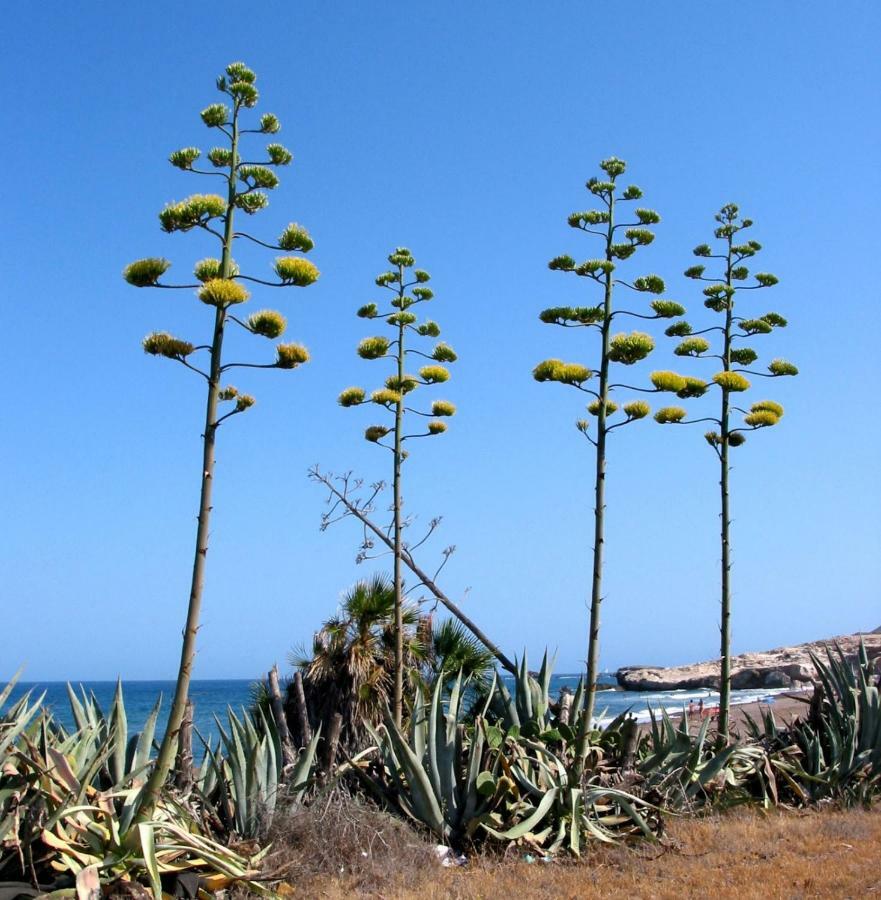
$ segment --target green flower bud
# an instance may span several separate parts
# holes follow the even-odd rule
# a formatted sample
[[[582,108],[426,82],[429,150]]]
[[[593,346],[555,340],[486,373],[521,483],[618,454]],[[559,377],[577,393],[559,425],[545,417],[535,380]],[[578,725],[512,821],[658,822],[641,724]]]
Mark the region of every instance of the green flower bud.
[[[583,434],[587,434],[589,427],[589,421],[584,419],[578,419],[575,423],[577,429]]]
[[[650,414],[651,410],[647,402],[640,400],[636,400],[625,404],[623,408],[624,412],[629,419],[636,420],[644,418]]]
[[[293,157],[290,151],[282,145],[277,143],[269,143],[266,148],[267,153],[272,163],[276,165],[287,165],[291,163]]]
[[[780,417],[770,410],[763,409],[748,413],[744,418],[744,422],[751,427],[769,427],[775,425],[780,421]]]
[[[629,334],[618,334],[611,338],[608,357],[611,361],[631,365],[646,358],[654,348],[654,341],[649,335],[635,330]]]
[[[695,398],[703,396],[706,392],[709,386],[707,382],[699,378],[691,376],[684,376],[685,386],[676,392],[677,396],[683,399]]]
[[[242,412],[254,405],[255,399],[253,396],[245,394],[240,394],[236,399],[236,412]]]
[[[750,320],[744,320],[739,323],[741,330],[747,334],[766,334],[772,332],[772,326],[766,321],[762,319],[754,319]]]
[[[667,424],[680,423],[687,415],[686,410],[680,407],[665,407],[658,410],[654,416],[655,421],[661,424]]]
[[[421,336],[434,337],[438,337],[440,334],[440,328],[436,322],[429,320],[416,328],[418,332]]]
[[[273,189],[278,186],[279,180],[275,173],[267,167],[259,165],[244,165],[239,167],[237,172],[238,178],[250,187]]]
[[[280,123],[278,119],[274,114],[266,113],[261,116],[260,123],[260,129],[262,133],[271,134],[277,133],[280,129]]]
[[[788,323],[784,317],[774,312],[770,312],[758,318],[774,327],[786,327]]]
[[[711,247],[707,244],[701,244],[693,249],[693,255],[700,257],[709,257],[712,255],[712,251]]]
[[[358,355],[363,359],[372,360],[384,357],[387,353],[390,346],[390,342],[387,338],[380,336],[364,338],[359,344],[357,350]]]
[[[230,116],[230,110],[224,103],[217,103],[210,105],[201,111],[200,115],[205,125],[209,127],[219,127],[228,123]]]
[[[598,417],[602,406],[600,400],[596,399],[586,406],[587,410],[593,417]],[[615,414],[619,408],[617,403],[610,399],[607,399],[605,406],[605,413],[607,417]]]
[[[616,157],[610,157],[600,162],[599,166],[610,178],[615,179],[626,171],[626,163]]]
[[[609,250],[611,255],[616,258],[623,260],[627,259],[635,253],[636,246],[633,244],[615,243],[610,246]]]
[[[586,185],[587,189],[595,195],[600,196],[613,192],[615,187],[614,182],[608,181],[609,182],[600,181],[596,178],[592,178],[587,181]]]
[[[415,278],[418,283],[426,283],[430,280],[430,276],[428,272],[423,270],[415,269],[413,273]]]
[[[639,291],[648,292],[655,294],[662,294],[665,290],[665,284],[662,278],[656,275],[649,275],[637,278],[634,282],[634,288]]]
[[[731,362],[740,365],[750,365],[758,359],[758,354],[750,348],[739,348],[730,350],[729,357]]]
[[[748,390],[751,386],[749,381],[740,373],[728,371],[723,371],[713,376],[713,381],[725,391],[732,392],[742,392]]]
[[[123,274],[124,279],[130,284],[137,287],[155,286],[159,278],[172,266],[169,261],[163,258],[145,258],[134,262],[125,267]]]
[[[378,314],[378,309],[376,303],[371,303],[363,306],[358,309],[356,315],[361,318],[375,318]]]
[[[748,268],[744,266],[738,266],[731,269],[731,276],[733,280],[745,280],[748,278],[749,272]]]
[[[650,302],[650,306],[659,318],[675,318],[673,317],[684,315],[686,311],[682,305],[674,301],[668,300],[654,300]]]
[[[176,338],[165,332],[153,332],[143,340],[142,345],[145,352],[151,355],[174,359],[183,359],[196,350],[192,343]]]
[[[309,361],[310,357],[308,349],[299,344],[292,343],[288,344],[280,344],[276,346],[277,359],[275,364],[277,368],[288,369],[292,369]]]
[[[183,170],[187,170],[191,169],[192,165],[201,155],[199,149],[192,147],[187,147],[172,153],[169,157],[169,162],[174,166]]]
[[[251,70],[242,62],[233,62],[226,67],[226,74],[234,81],[252,83],[257,79],[255,73]]]
[[[769,273],[756,273],[755,278],[761,287],[767,287],[776,285],[779,281],[777,277]]]
[[[735,432],[728,435],[728,442],[731,447],[738,447],[742,445],[746,442],[746,436],[740,432]]]
[[[194,274],[197,279],[203,283],[216,278],[220,278],[221,268],[221,260],[213,258],[207,258],[197,262],[194,267]],[[232,260],[230,263],[230,278],[239,274],[239,268]]]
[[[681,321],[671,324],[665,331],[665,335],[669,337],[682,337],[691,334],[692,330],[692,326],[686,321]]]
[[[274,268],[277,275],[282,282],[287,285],[301,286],[301,287],[310,285],[318,279],[320,273],[313,263],[305,259],[297,257],[278,257],[275,262]]]
[[[419,383],[415,377],[409,374],[405,374],[400,377],[396,375],[389,376],[385,382],[385,386],[389,389],[402,394],[406,394],[411,392],[417,387]]]
[[[585,276],[599,278],[600,273],[608,275],[616,269],[613,262],[604,259],[599,260],[588,260],[575,267],[574,271],[580,276]]]
[[[386,320],[390,325],[397,326],[404,326],[411,325],[416,322],[417,318],[414,314],[407,312],[400,312],[388,316]]]
[[[441,342],[436,345],[431,356],[436,362],[442,362],[451,363],[457,361],[457,355],[451,347],[445,343]]]
[[[287,324],[284,316],[277,311],[269,310],[262,310],[251,315],[247,321],[248,326],[252,332],[258,335],[273,339],[280,337],[284,332]]]
[[[642,189],[635,185],[631,185],[626,188],[622,194],[622,199],[627,200],[633,200],[640,199],[643,195]]]
[[[799,370],[794,364],[782,359],[773,359],[768,367],[769,372],[776,376],[793,376],[797,375]]]
[[[695,265],[687,268],[684,272],[685,277],[694,279],[698,279],[703,276],[705,269],[705,265]]]
[[[267,195],[259,190],[244,194],[237,194],[235,200],[235,206],[248,215],[252,215],[268,206],[269,200]]]
[[[198,292],[199,299],[204,303],[215,306],[225,307],[247,301],[250,295],[249,291],[239,283],[228,279],[214,278],[205,282]]]
[[[244,81],[237,81],[232,83],[228,86],[228,90],[231,96],[240,103],[241,107],[252,108],[257,104],[259,98],[259,94],[256,88],[251,83]]]
[[[451,402],[443,400],[434,400],[432,406],[432,410],[431,414],[436,417],[446,417],[453,416],[456,412],[456,406]]]
[[[294,223],[290,223],[286,227],[278,239],[278,244],[281,249],[291,252],[293,251],[308,252],[314,247],[314,243],[306,229]]]
[[[661,218],[657,212],[653,210],[642,208],[636,208],[635,213],[641,224],[647,225],[652,224],[656,224],[660,222]]]
[[[721,435],[714,431],[709,431],[704,434],[705,439],[711,446],[716,447],[721,443]]]
[[[185,200],[167,205],[159,214],[160,223],[163,230],[170,233],[176,231],[186,231],[198,225],[207,223],[210,219],[223,216],[226,212],[226,203],[223,198],[218,195],[205,195],[195,194]]]
[[[388,256],[388,260],[390,264],[396,266],[409,267],[413,266],[415,261],[410,250],[404,247],[397,247],[393,253]]]
[[[677,392],[683,390],[687,387],[687,379],[677,373],[670,371],[655,371],[650,374],[649,378],[655,388],[660,391],[669,392]]]
[[[401,394],[387,388],[374,390],[371,395],[371,401],[379,405],[392,406],[401,402],[402,398]]]
[[[784,408],[779,402],[768,400],[755,402],[751,406],[751,412],[768,411],[776,415],[778,419],[783,417],[784,413]]]
[[[691,337],[682,341],[674,350],[675,355],[682,356],[699,356],[710,349],[710,345],[708,341],[701,337]]]
[[[439,383],[446,382],[450,376],[448,370],[441,366],[433,366],[429,365],[422,367],[419,371],[419,375],[422,380],[427,383]]]
[[[214,167],[221,168],[230,166],[232,162],[232,152],[225,148],[215,147],[210,150],[207,157]]]
[[[375,425],[373,426],[369,426],[365,431],[365,439],[371,442],[377,442],[390,433],[391,429],[381,425]]]
[[[573,271],[575,267],[575,261],[571,256],[565,255],[564,255],[553,258],[548,264],[548,268],[552,270],[569,271]]]
[[[233,399],[238,396],[238,389],[231,385],[229,385],[219,390],[218,395],[218,399],[221,401],[228,401]]]
[[[447,426],[445,422],[432,420],[428,422],[427,427],[429,434],[434,435],[441,434],[447,431]]]
[[[654,233],[646,229],[638,228],[630,228],[625,230],[625,237],[633,243],[639,246],[645,246],[650,244],[654,241],[655,237]]]
[[[399,281],[400,277],[398,273],[392,272],[385,272],[376,277],[375,282],[376,285],[382,287],[386,287]]]
[[[412,289],[412,293],[419,301],[427,301],[433,298],[434,294],[432,289],[416,287]]]
[[[588,225],[592,226],[609,222],[610,217],[608,211],[591,210],[589,211],[572,213],[567,220],[569,225],[573,227],[582,227]]]
[[[356,406],[362,404],[365,400],[366,395],[364,389],[352,386],[346,389],[341,392],[338,398],[339,405],[346,407]]]

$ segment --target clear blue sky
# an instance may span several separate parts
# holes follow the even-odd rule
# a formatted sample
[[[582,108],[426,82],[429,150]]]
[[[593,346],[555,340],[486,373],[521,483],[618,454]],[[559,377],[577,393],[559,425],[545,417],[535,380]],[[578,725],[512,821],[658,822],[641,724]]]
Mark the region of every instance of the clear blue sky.
[[[152,254],[170,257],[180,277],[212,248],[202,236],[161,234],[155,214],[165,203],[206,187],[165,163],[171,149],[212,141],[197,112],[218,97],[212,83],[225,64],[241,58],[258,72],[263,111],[276,111],[295,161],[253,228],[270,238],[292,219],[311,229],[321,281],[307,290],[254,293],[253,307],[282,304],[292,338],[308,344],[315,361],[294,373],[254,371],[235,382],[256,395],[259,405],[221,431],[215,509],[197,677],[253,677],[310,635],[352,581],[370,571],[353,563],[359,533],[350,522],[319,534],[324,494],[305,479],[310,464],[386,478],[387,455],[362,441],[367,413],[334,404],[341,387],[378,381],[379,369],[355,357],[354,344],[372,329],[353,310],[378,296],[372,282],[394,245],[408,245],[433,276],[434,316],[461,357],[444,395],[460,407],[446,437],[420,443],[407,466],[407,508],[424,519],[443,514],[443,531],[425,558],[449,542],[458,546],[442,584],[510,652],[558,647],[558,670],[577,670],[585,654],[591,516],[592,450],[571,425],[583,407],[575,390],[532,382],[531,366],[548,355],[593,363],[593,333],[542,326],[536,313],[545,306],[591,301],[589,286],[546,269],[555,254],[592,257],[597,247],[566,225],[567,213],[590,206],[583,184],[603,157],[617,154],[663,218],[654,244],[629,268],[664,275],[669,295],[702,314],[698,285],[681,277],[693,246],[711,237],[712,215],[724,202],[738,201],[765,247],[760,265],[782,281],[757,302],[789,316],[791,326],[756,345],[800,364],[802,376],[755,389],[786,404],[785,422],[736,451],[734,475],[735,649],[758,649],[881,625],[877,273],[879,9],[875,2],[373,3],[56,3],[5,5],[6,113],[2,336],[3,397],[0,679],[23,661],[29,678],[172,677],[190,578],[204,388],[182,367],[143,355],[138,342],[152,329],[167,329],[200,342],[208,338],[209,311],[187,292],[136,291],[119,277],[127,261]],[[647,420],[615,434],[609,461],[607,599],[604,609],[603,664],[691,661],[717,652],[717,470],[701,429],[663,429]],[[675,367],[671,341],[661,341],[646,369]],[[255,357],[271,352],[257,338],[235,345]],[[258,269],[272,257],[242,252],[242,263]]]

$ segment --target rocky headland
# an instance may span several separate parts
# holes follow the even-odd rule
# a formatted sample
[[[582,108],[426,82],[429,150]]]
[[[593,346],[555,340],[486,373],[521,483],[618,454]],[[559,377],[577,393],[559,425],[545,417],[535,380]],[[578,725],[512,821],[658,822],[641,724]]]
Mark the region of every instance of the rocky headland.
[[[861,639],[870,658],[881,658],[881,627],[872,632],[851,634],[763,652],[747,653],[732,657],[732,689],[782,688],[797,687],[810,683],[816,674],[810,654],[826,659],[827,648],[835,652],[837,646],[850,659],[856,659]],[[625,690],[651,691],[704,688],[719,689],[719,659],[677,667],[628,666],[617,669],[616,676],[619,686]]]

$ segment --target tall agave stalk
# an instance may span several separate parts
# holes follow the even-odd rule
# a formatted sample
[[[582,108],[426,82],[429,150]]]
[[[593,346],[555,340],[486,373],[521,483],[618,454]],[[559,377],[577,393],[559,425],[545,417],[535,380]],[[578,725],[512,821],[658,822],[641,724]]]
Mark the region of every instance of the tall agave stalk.
[[[267,191],[279,185],[273,168],[290,164],[293,155],[279,143],[269,143],[265,150],[266,159],[256,163],[243,158],[239,143],[245,134],[271,135],[279,131],[280,123],[274,114],[263,114],[257,128],[243,128],[243,112],[257,106],[256,75],[242,63],[232,63],[217,81],[217,89],[228,98],[228,102],[211,104],[200,113],[203,123],[224,138],[224,146],[216,146],[206,154],[213,171],[194,167],[202,152],[193,146],[171,153],[170,164],[186,172],[223,179],[226,194],[196,194],[168,206],[158,215],[162,229],[169,233],[201,229],[218,240],[221,258],[202,259],[195,267],[196,284],[170,285],[159,281],[171,264],[163,258],[140,259],[124,270],[125,281],[136,287],[197,288],[198,299],[214,310],[211,342],[198,345],[163,332],[151,333],[142,344],[147,353],[176,361],[205,379],[207,389],[201,465],[199,511],[191,585],[177,681],[168,723],[155,766],[145,788],[141,819],[149,819],[172,765],[178,734],[185,709],[195,654],[208,548],[217,433],[221,423],[253,406],[254,398],[221,381],[230,369],[242,367],[292,369],[309,360],[307,348],[295,343],[276,345],[276,360],[271,363],[224,363],[222,353],[225,330],[230,321],[253,334],[276,340],[285,331],[286,319],[272,309],[253,313],[247,320],[237,318],[230,310],[250,298],[242,280],[273,286],[306,286],[315,282],[319,273],[312,263],[300,257],[280,256],[273,266],[279,281],[271,282],[241,274],[232,254],[234,242],[241,237],[272,250],[308,252],[314,244],[305,229],[290,223],[274,245],[233,229],[236,210],[250,216],[268,205]],[[209,355],[206,369],[192,361],[199,352]],[[230,411],[220,414],[220,403],[232,403]]]
[[[594,398],[586,409],[596,420],[595,437],[591,435],[587,419],[575,423],[595,449],[593,557],[585,701],[581,727],[582,750],[593,718],[599,665],[599,642],[605,536],[605,489],[608,436],[612,431],[648,415],[650,410],[647,402],[636,400],[623,404],[624,421],[609,423],[619,406],[611,397],[616,388],[634,389],[611,381],[611,363],[632,365],[646,358],[655,346],[650,335],[639,332],[611,334],[616,317],[627,315],[643,319],[671,318],[684,313],[684,307],[670,300],[655,299],[651,303],[652,315],[614,308],[615,289],[620,286],[652,295],[661,295],[666,289],[663,281],[657,274],[638,277],[632,283],[622,280],[617,271],[618,262],[628,259],[639,248],[652,243],[655,235],[644,226],[659,223],[661,217],[652,209],[638,208],[624,215],[619,223],[619,204],[642,198],[642,191],[632,184],[621,191],[616,180],[626,171],[626,164],[614,156],[599,163],[607,180],[592,178],[585,184],[588,190],[599,202],[601,208],[572,214],[567,218],[570,226],[600,238],[604,256],[579,263],[566,254],[550,261],[550,269],[574,274],[593,282],[602,291],[602,299],[594,306],[549,308],[540,313],[541,321],[567,328],[593,328],[601,334],[598,372],[583,365],[554,359],[544,360],[533,371],[536,381],[554,381],[574,387]],[[585,386],[597,376],[597,390]]]
[[[384,387],[373,391],[369,398],[362,387],[349,387],[341,393],[337,401],[344,407],[358,406],[369,402],[383,408],[393,415],[393,425],[370,425],[365,432],[365,439],[390,450],[393,455],[393,487],[392,522],[395,604],[395,651],[393,697],[394,720],[400,727],[403,708],[404,635],[402,615],[404,597],[403,574],[403,555],[406,548],[403,533],[406,524],[402,515],[402,464],[408,455],[403,445],[414,438],[435,436],[445,432],[447,427],[442,418],[454,415],[457,407],[445,400],[434,400],[429,412],[408,406],[408,397],[418,386],[443,383],[449,379],[449,371],[441,363],[453,363],[458,357],[448,344],[439,341],[429,354],[408,345],[410,337],[436,338],[441,334],[437,322],[426,320],[420,324],[411,309],[432,299],[434,293],[425,285],[431,278],[425,270],[413,269],[415,261],[409,249],[400,247],[387,257],[392,269],[381,274],[375,279],[376,285],[392,292],[391,310],[380,311],[376,303],[370,303],[357,310],[358,317],[369,319],[383,317],[394,332],[393,340],[383,336],[368,337],[361,341],[356,352],[365,360],[390,359],[395,371],[386,378]],[[406,414],[429,418],[425,431],[405,434]],[[418,369],[418,375],[409,374],[406,369],[409,358],[415,355],[431,361]],[[383,442],[390,435],[390,443]]]
[[[686,277],[710,283],[703,291],[707,308],[723,316],[723,323],[697,331],[686,321],[673,322],[667,329],[667,336],[684,338],[674,351],[677,356],[717,360],[723,367],[709,382],[694,378],[685,378],[672,372],[653,373],[657,389],[675,392],[681,397],[700,397],[715,386],[720,390],[718,416],[687,419],[687,411],[681,407],[664,407],[654,417],[661,424],[690,424],[709,421],[719,429],[706,432],[705,438],[718,457],[720,466],[721,550],[720,696],[719,732],[727,740],[729,733],[731,681],[731,637],[730,450],[745,443],[747,432],[776,425],[785,411],[779,403],[768,399],[753,403],[748,410],[736,405],[733,396],[747,391],[751,385],[746,375],[775,378],[796,375],[799,369],[783,359],[773,359],[764,373],[743,367],[753,365],[759,356],[752,348],[740,345],[741,341],[786,326],[787,320],[773,311],[756,319],[735,315],[737,293],[771,287],[779,281],[773,274],[756,272],[753,284],[743,284],[751,275],[744,261],[753,257],[761,250],[761,244],[753,240],[735,244],[738,233],[753,226],[752,220],[740,217],[737,204],[726,204],[716,216],[715,238],[723,245],[717,253],[707,244],[701,244],[692,251],[696,257],[719,260],[718,277],[707,277],[704,264],[689,267],[685,272]],[[711,353],[711,344],[703,335],[716,334],[721,345],[716,353]],[[742,426],[732,422],[733,412],[742,415]]]

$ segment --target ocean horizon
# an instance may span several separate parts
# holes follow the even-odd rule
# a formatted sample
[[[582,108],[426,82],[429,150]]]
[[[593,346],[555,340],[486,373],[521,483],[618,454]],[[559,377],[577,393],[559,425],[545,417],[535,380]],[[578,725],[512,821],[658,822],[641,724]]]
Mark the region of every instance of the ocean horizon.
[[[227,709],[232,708],[237,714],[251,707],[256,679],[194,679],[190,686],[190,697],[194,705],[194,727],[205,741],[216,745],[219,738],[216,717],[225,724]],[[680,713],[692,703],[703,701],[706,707],[718,702],[718,693],[707,688],[671,691],[603,691],[598,694],[596,706],[598,720],[602,725],[628,709],[640,721],[648,721],[650,708],[656,711],[664,709],[673,714]],[[161,740],[175,684],[174,680],[121,680],[130,735],[140,731],[157,701],[162,699],[156,733],[156,741]],[[33,700],[45,693],[43,704],[50,709],[59,723],[67,729],[75,727],[68,695],[68,681],[42,681],[18,681],[6,706],[30,691]],[[110,710],[117,684],[115,680],[92,680],[70,683],[78,696],[84,691],[95,698],[106,715]],[[732,690],[732,703],[741,703],[763,700],[771,701],[785,689]],[[564,686],[574,690],[582,675],[578,673],[563,673],[552,676],[550,688],[552,697],[556,698]],[[616,684],[613,673],[601,673],[599,683],[610,685]],[[204,749],[197,735],[194,739],[194,754],[200,758]]]

